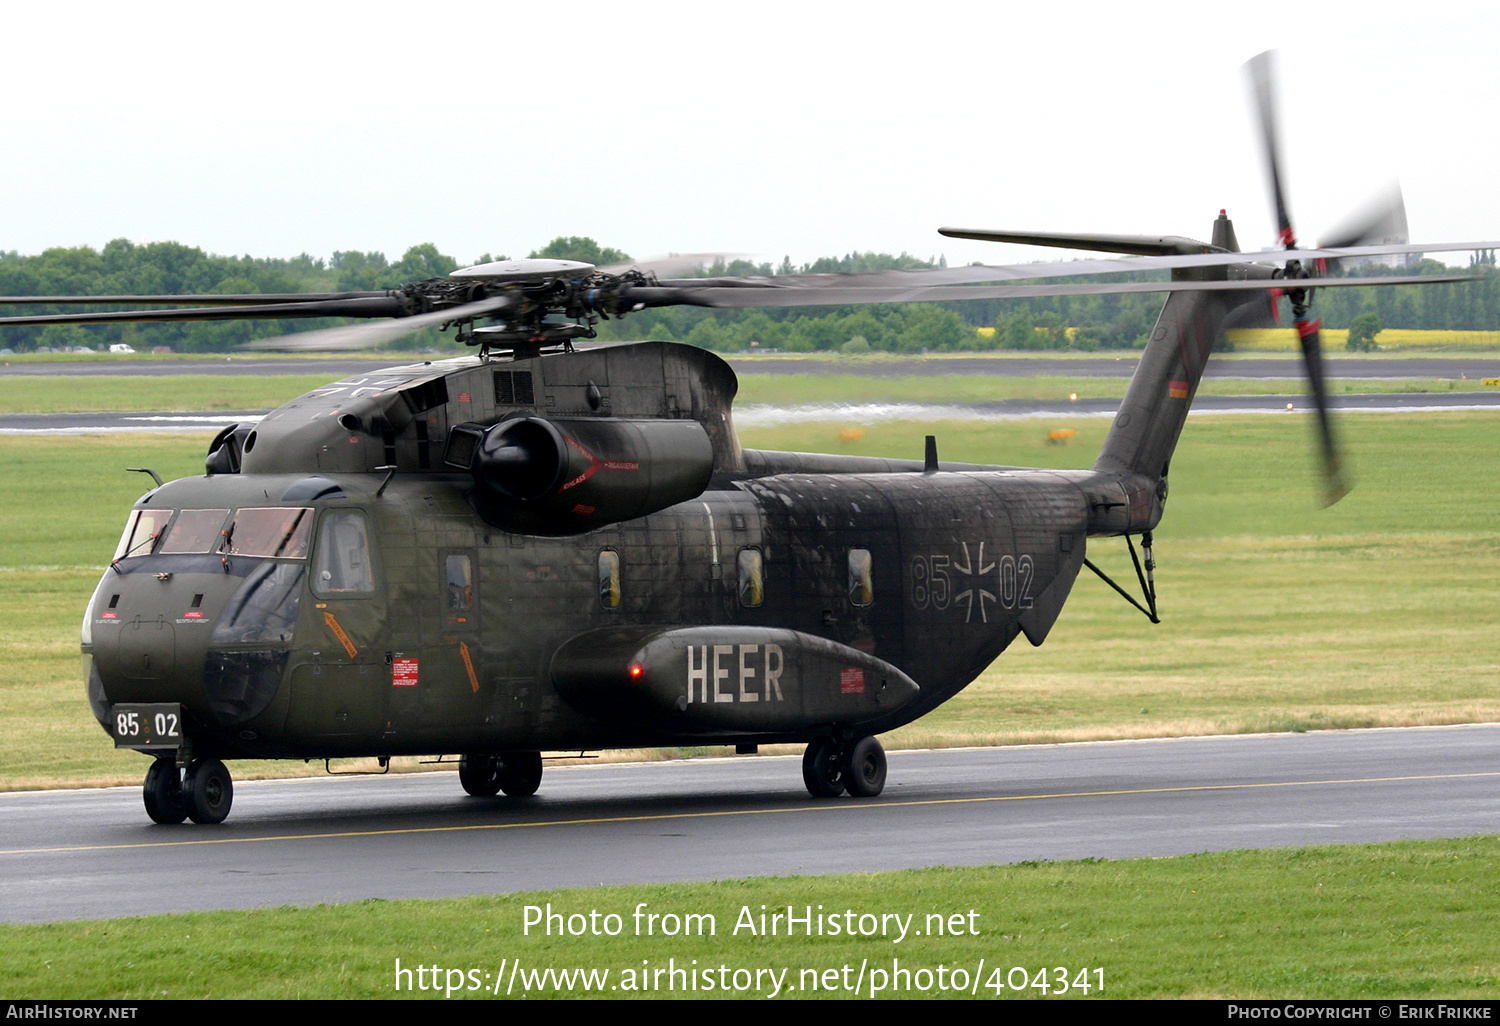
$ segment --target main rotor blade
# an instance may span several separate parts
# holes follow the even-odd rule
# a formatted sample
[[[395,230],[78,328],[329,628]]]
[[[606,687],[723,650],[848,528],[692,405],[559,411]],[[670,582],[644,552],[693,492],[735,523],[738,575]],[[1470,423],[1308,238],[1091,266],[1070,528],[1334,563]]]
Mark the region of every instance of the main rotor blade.
[[[839,274],[778,275],[770,277],[724,277],[662,280],[663,287],[690,288],[722,287],[727,288],[829,288],[883,286],[902,288],[1042,279],[1112,273],[1135,273],[1167,269],[1229,266],[1259,263],[1282,265],[1290,258],[1307,262],[1410,253],[1443,252],[1500,248],[1500,242],[1474,242],[1382,245],[1294,250],[1267,250],[1238,253],[1218,252],[1163,256],[1129,257],[1000,265],[971,265],[962,267]]]
[[[1289,250],[1297,247],[1284,192],[1280,154],[1279,131],[1275,93],[1275,51],[1266,51],[1252,58],[1244,66],[1250,79],[1258,116],[1261,140],[1280,240]]]
[[[783,287],[772,285],[731,287],[682,285],[628,288],[626,299],[647,306],[692,305],[720,308],[762,308],[857,305],[868,303],[941,302],[981,299],[1172,292],[1251,291],[1289,288],[1288,280],[1267,278],[1237,281],[1113,282],[965,286]],[[1352,287],[1444,283],[1473,280],[1473,274],[1454,274],[1399,277],[1337,278],[1307,278],[1295,280],[1298,288]]]
[[[636,261],[626,261],[596,268],[602,274],[619,275],[631,270],[636,270],[661,276],[672,276],[689,273],[719,263],[743,258],[743,254],[720,253],[691,253],[687,254],[675,254]]]
[[[319,302],[195,308],[26,315],[0,318],[0,327],[77,323],[142,323],[227,320],[284,319],[318,317],[346,317],[369,318],[402,317],[407,309],[406,303],[393,295],[379,298],[330,300]]]
[[[340,351],[372,348],[430,326],[468,320],[495,313],[512,305],[516,300],[510,295],[500,295],[438,311],[399,318],[388,322],[342,326],[288,335],[251,342],[245,348],[260,350],[310,351]]]
[[[898,297],[911,290],[926,287],[1083,276],[1110,273],[1134,273],[1168,269],[1241,265],[1297,259],[1306,262],[1372,256],[1500,249],[1500,241],[1329,247],[1296,251],[1270,250],[1245,253],[1208,253],[998,265],[862,273],[671,279],[662,282],[663,287],[696,291],[714,287],[729,290],[828,291],[829,297],[821,305],[907,301]],[[283,319],[330,316],[370,318],[402,316],[409,308],[399,292],[389,290],[381,292],[172,296],[34,296],[0,297],[0,304],[158,304],[196,302],[200,307],[174,310],[54,313],[0,318],[0,327],[74,323],[136,323],[244,319]],[[1180,283],[1169,289],[1146,285],[1127,289],[1078,286],[1052,292],[1018,292],[1013,285],[1002,292],[962,295],[951,293],[921,297],[933,301],[1027,295],[1031,296],[1184,290]],[[745,306],[820,305],[808,298],[796,303],[744,301]],[[993,232],[993,236],[1034,237],[1040,233]],[[1450,281],[1466,279],[1432,278],[1423,281]],[[1083,236],[1052,236],[1077,241]],[[876,286],[895,291],[875,293]],[[850,290],[836,297],[835,290]]]
[[[153,295],[95,296],[0,296],[0,306],[34,304],[73,305],[194,305],[201,306],[224,305],[228,306],[268,304],[325,302],[340,300],[382,298],[392,294],[390,290],[332,293]]]

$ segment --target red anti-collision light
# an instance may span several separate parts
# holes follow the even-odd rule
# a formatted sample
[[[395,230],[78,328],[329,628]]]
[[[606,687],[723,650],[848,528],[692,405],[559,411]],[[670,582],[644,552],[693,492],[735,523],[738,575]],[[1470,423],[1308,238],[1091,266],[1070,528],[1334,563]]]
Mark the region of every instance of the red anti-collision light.
[[[632,678],[640,678],[644,672],[644,668],[642,663],[638,661],[633,661],[629,671]]]

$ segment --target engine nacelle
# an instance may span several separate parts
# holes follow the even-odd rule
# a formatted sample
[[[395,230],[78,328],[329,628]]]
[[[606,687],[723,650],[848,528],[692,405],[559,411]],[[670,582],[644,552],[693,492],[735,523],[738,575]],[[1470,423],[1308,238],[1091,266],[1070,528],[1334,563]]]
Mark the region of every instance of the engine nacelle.
[[[254,422],[231,424],[220,431],[211,442],[205,461],[205,466],[208,474],[239,474],[241,469],[246,439],[257,426]]]
[[[487,522],[505,529],[545,535],[580,534],[604,525],[644,516],[700,495],[707,486],[715,463],[708,432],[695,420],[596,418],[543,418],[523,415],[491,425],[461,424],[451,430],[444,462],[474,474],[474,505]]]

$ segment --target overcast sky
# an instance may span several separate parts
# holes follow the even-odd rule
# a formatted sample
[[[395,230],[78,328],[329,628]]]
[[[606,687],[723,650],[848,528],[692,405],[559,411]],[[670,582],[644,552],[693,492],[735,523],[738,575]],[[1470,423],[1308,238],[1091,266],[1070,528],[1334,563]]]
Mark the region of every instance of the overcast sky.
[[[752,4],[451,2],[442,4],[136,4],[106,8],[29,5],[7,11],[0,249],[32,254],[51,246],[175,240],[221,254],[327,257],[338,249],[381,250],[392,258],[424,241],[466,263],[486,252],[520,257],[559,235],[587,235],[637,256],[716,250],[798,262],[861,249],[991,262],[1056,255],[939,238],[938,225],[1207,236],[1212,218],[1226,206],[1247,250],[1274,241],[1241,64],[1262,49],[1278,48],[1291,211],[1306,241],[1393,179],[1401,180],[1414,241],[1500,238],[1495,78],[1500,60],[1500,5],[1418,3],[1018,5],[935,1],[909,5],[766,0]]]

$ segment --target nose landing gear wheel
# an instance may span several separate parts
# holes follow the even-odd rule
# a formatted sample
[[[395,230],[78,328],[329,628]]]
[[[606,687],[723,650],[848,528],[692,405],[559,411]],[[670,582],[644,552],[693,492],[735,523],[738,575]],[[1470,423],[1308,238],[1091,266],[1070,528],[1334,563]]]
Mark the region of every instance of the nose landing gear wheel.
[[[462,787],[467,794],[478,797],[487,797],[496,795],[501,790],[502,763],[499,757],[492,754],[477,753],[461,755],[459,767],[459,779]]]
[[[511,797],[528,797],[534,794],[539,787],[543,772],[542,758],[539,752],[510,752],[500,756],[501,766],[498,777],[498,788]]]
[[[883,791],[887,773],[887,764],[883,747],[875,737],[864,737],[855,742],[849,751],[844,778],[845,786],[852,797],[876,797]]]
[[[830,798],[839,796],[845,791],[844,768],[841,748],[833,738],[822,738],[810,743],[804,754],[802,766],[805,786],[813,797]]]
[[[216,824],[222,822],[229,814],[233,797],[233,786],[229,772],[220,760],[212,759],[195,761],[188,767],[183,783],[187,816],[198,824]]]
[[[180,824],[189,815],[180,776],[175,760],[171,758],[155,758],[147,773],[143,787],[143,799],[148,816],[156,823],[166,825]]]

